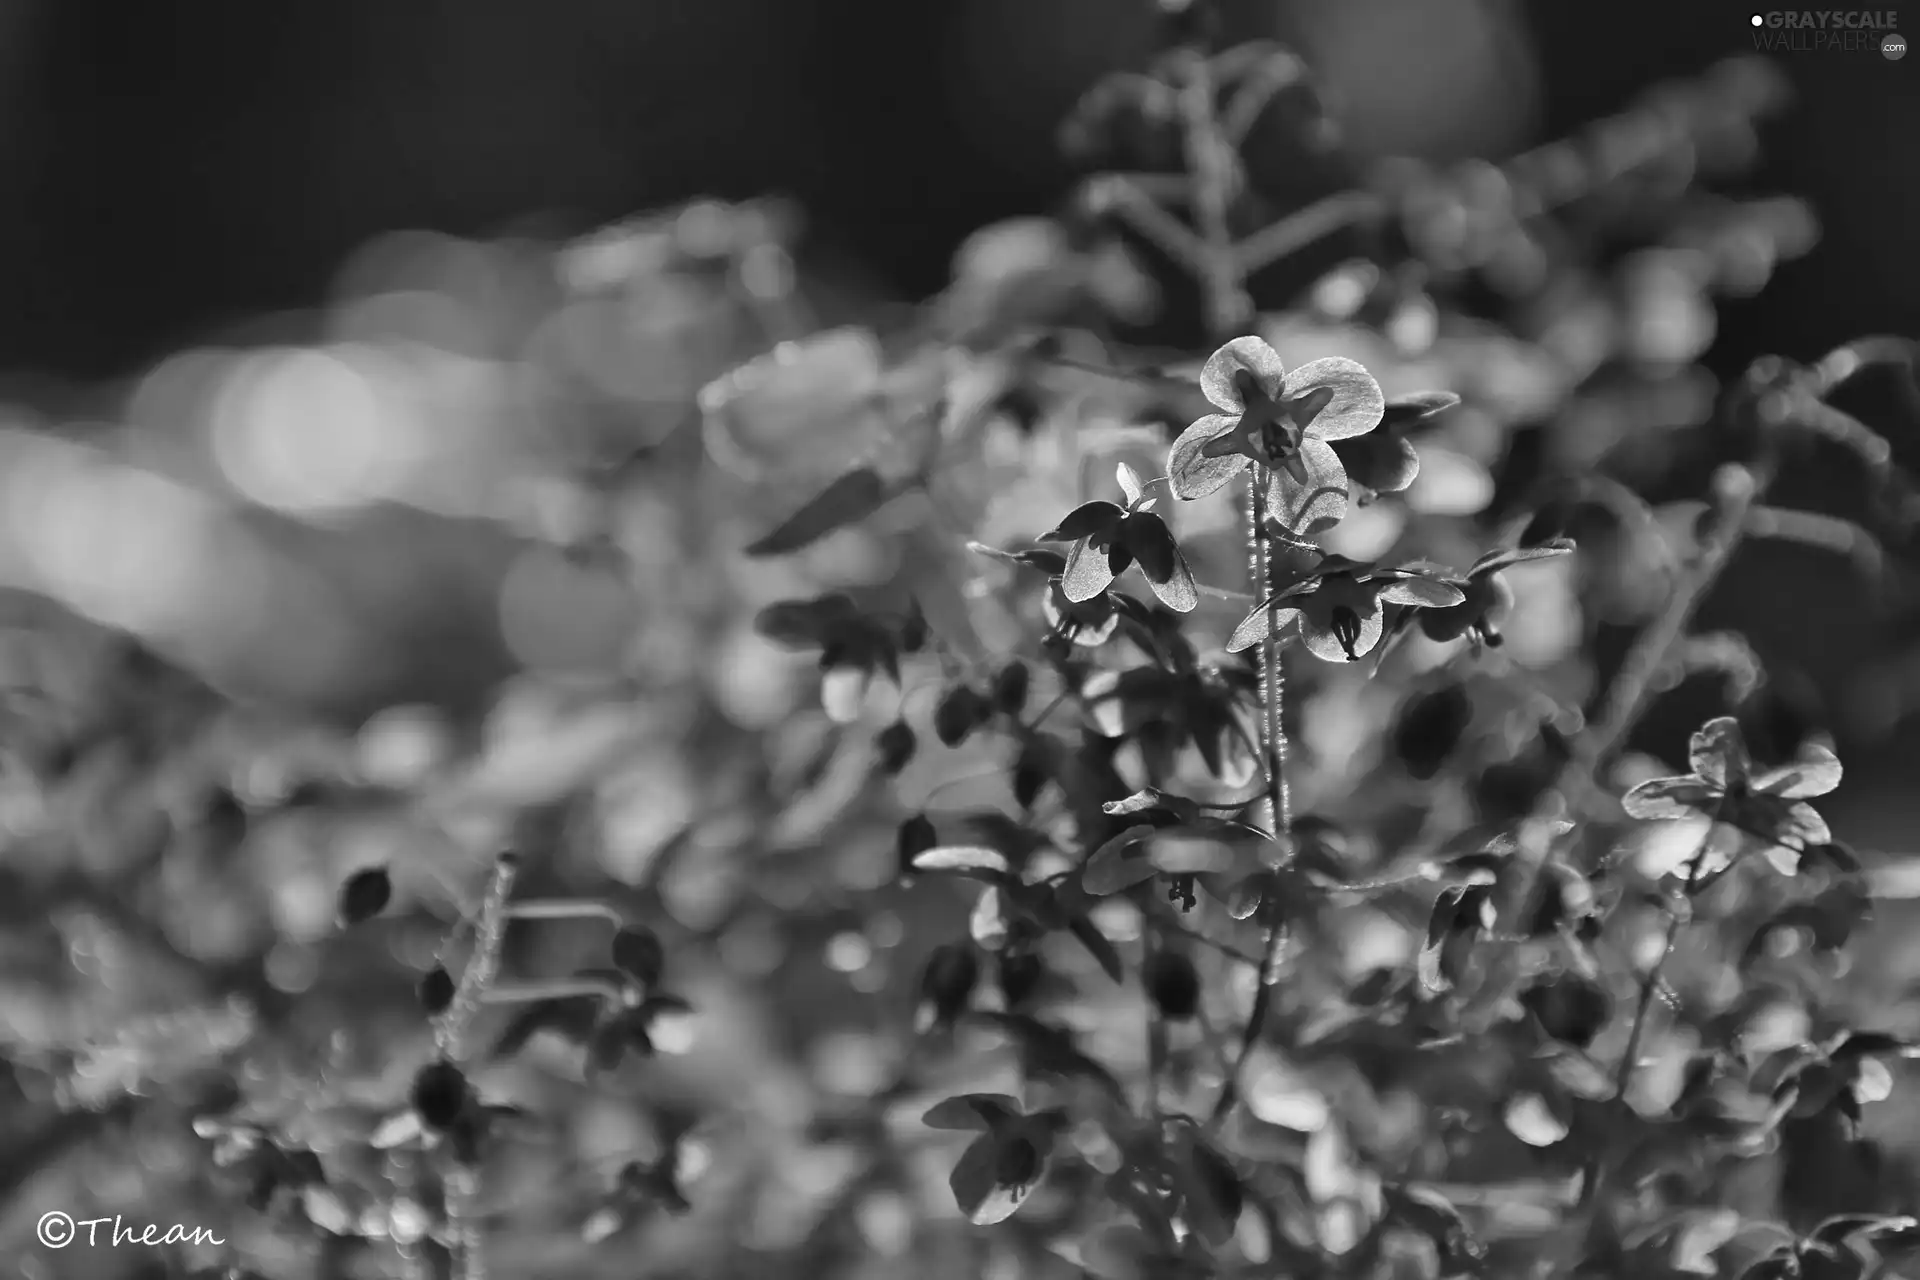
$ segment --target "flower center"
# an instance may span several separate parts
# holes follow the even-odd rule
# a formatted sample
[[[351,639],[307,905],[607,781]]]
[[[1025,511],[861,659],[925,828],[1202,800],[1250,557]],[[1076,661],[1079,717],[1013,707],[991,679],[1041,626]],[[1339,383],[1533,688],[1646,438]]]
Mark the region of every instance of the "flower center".
[[[1168,901],[1179,908],[1183,914],[1192,910],[1197,904],[1194,875],[1189,874],[1168,876],[1167,891]]]
[[[1331,610],[1330,629],[1349,660],[1357,660],[1360,655],[1355,651],[1362,632],[1362,622],[1356,611],[1345,605],[1335,605]]]

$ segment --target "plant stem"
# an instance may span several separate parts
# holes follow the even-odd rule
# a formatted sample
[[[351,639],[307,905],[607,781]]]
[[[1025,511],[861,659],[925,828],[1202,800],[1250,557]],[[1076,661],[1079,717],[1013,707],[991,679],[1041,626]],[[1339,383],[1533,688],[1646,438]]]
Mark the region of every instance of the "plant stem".
[[[1653,695],[1655,680],[1707,594],[1733,556],[1749,527],[1748,514],[1773,480],[1775,464],[1770,448],[1751,471],[1733,464],[1723,469],[1716,482],[1721,500],[1719,513],[1699,553],[1676,587],[1664,612],[1640,633],[1608,691],[1599,713],[1574,740],[1568,761],[1543,798],[1543,806],[1594,786],[1594,773],[1631,730]],[[1533,910],[1541,871],[1549,856],[1553,835],[1547,813],[1538,810],[1522,827],[1516,853],[1518,873],[1512,879],[1501,928],[1508,933],[1523,933]]]
[[[1229,206],[1239,187],[1238,158],[1218,119],[1212,70],[1206,58],[1194,52],[1183,64],[1179,99],[1186,128],[1186,161],[1192,185],[1191,206],[1202,249],[1201,284],[1210,332],[1216,344],[1224,344],[1243,333],[1254,317],[1242,260],[1236,248],[1228,217]],[[1261,766],[1268,785],[1270,828],[1285,859],[1292,816],[1286,769],[1286,732],[1284,722],[1284,670],[1275,623],[1277,607],[1270,607],[1269,634],[1260,650]],[[1240,1092],[1238,1083],[1245,1061],[1264,1030],[1285,939],[1284,917],[1273,911],[1267,929],[1254,1001],[1209,1123],[1219,1123],[1231,1110]],[[1246,511],[1250,586],[1257,598],[1270,592],[1272,558],[1265,532],[1266,468],[1251,467]]]
[[[1627,1095],[1634,1081],[1655,997],[1662,983],[1664,969],[1676,946],[1685,923],[1691,916],[1690,909],[1684,914],[1670,907],[1660,954],[1644,975],[1626,1045],[1616,1071],[1614,1107],[1628,1107]],[[1590,1225],[1597,1220],[1599,1193],[1607,1171],[1606,1148],[1596,1150],[1588,1162],[1581,1192],[1580,1207],[1591,1212]],[[1682,898],[1689,897],[1698,882],[1719,817],[1717,809],[1688,862]]]

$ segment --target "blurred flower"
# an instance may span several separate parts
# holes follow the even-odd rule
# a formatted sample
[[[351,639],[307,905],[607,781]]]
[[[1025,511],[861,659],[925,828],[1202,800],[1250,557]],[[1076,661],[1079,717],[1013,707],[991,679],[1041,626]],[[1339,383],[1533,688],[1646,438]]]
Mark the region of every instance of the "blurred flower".
[[[1016,1099],[1002,1095],[968,1094],[949,1098],[928,1110],[922,1122],[935,1129],[984,1131],[962,1154],[949,1180],[960,1210],[976,1225],[991,1225],[1014,1214],[1040,1179],[1066,1117],[1058,1108],[1026,1114]]]
[[[1216,350],[1203,367],[1200,387],[1209,401],[1223,412],[1202,417],[1186,429],[1171,448],[1168,470],[1176,496],[1192,500],[1215,492],[1251,463],[1271,468],[1267,503],[1276,520],[1291,533],[1305,537],[1332,527],[1347,513],[1348,475],[1330,442],[1366,434],[1380,423],[1386,403],[1379,385],[1361,364],[1339,356],[1316,360],[1288,373],[1277,353],[1260,337],[1240,337]]]
[[[1311,574],[1260,603],[1236,628],[1226,645],[1229,652],[1241,652],[1296,623],[1309,651],[1328,662],[1353,662],[1373,650],[1384,633],[1384,606],[1389,603],[1418,607],[1443,607],[1457,604],[1466,597],[1458,586],[1418,572],[1414,567],[1388,568],[1357,563],[1335,554],[1323,557]]]
[[[1647,820],[1678,820],[1704,815],[1768,842],[1768,858],[1789,875],[1798,865],[1798,855],[1807,845],[1824,844],[1832,838],[1826,823],[1804,799],[1827,794],[1840,784],[1843,766],[1829,749],[1815,744],[1807,745],[1795,763],[1756,773],[1736,719],[1722,716],[1710,721],[1692,736],[1689,748],[1691,774],[1648,780],[1631,789],[1621,800],[1629,816]]]

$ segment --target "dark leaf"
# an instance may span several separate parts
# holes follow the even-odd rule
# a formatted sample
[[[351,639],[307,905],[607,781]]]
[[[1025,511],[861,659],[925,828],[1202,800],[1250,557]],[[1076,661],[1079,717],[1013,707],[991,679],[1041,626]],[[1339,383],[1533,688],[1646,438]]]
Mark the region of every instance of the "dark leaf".
[[[800,550],[829,534],[871,516],[894,495],[877,472],[868,467],[860,467],[843,475],[772,531],[746,548],[745,554],[754,557],[781,555]]]
[[[1114,503],[1103,501],[1093,501],[1084,504],[1065,516],[1056,528],[1041,537],[1040,541],[1056,541],[1075,542],[1090,538],[1103,543],[1119,528],[1126,512]]]

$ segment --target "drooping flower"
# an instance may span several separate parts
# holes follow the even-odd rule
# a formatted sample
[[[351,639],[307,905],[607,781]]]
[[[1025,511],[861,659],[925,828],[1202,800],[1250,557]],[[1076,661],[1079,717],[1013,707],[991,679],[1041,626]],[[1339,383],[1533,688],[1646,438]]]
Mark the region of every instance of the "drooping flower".
[[[1342,357],[1323,358],[1288,372],[1277,353],[1259,337],[1241,337],[1217,349],[1202,368],[1201,390],[1220,413],[1199,418],[1182,433],[1170,450],[1168,472],[1175,495],[1191,500],[1216,492],[1251,463],[1269,467],[1268,507],[1275,520],[1296,537],[1307,537],[1336,525],[1345,515],[1349,504],[1348,475],[1330,442],[1365,435],[1380,423],[1386,403],[1379,385],[1362,365]]]
[[[1400,492],[1412,485],[1420,471],[1420,458],[1407,436],[1435,417],[1460,403],[1459,395],[1434,390],[1388,400],[1376,431],[1335,441],[1332,446],[1353,485],[1373,494]]]
[[[1065,1127],[1065,1112],[1057,1108],[1027,1114],[1016,1099],[1005,1095],[967,1094],[946,1099],[927,1112],[922,1122],[932,1129],[984,1131],[964,1150],[950,1177],[950,1186],[963,1213],[976,1225],[991,1225],[1013,1215],[1042,1177],[1058,1137]]]
[[[1325,555],[1307,575],[1261,603],[1236,627],[1227,645],[1228,652],[1239,652],[1267,639],[1271,627],[1282,633],[1295,623],[1310,652],[1328,662],[1354,662],[1373,650],[1383,637],[1385,604],[1433,608],[1459,604],[1466,597],[1461,587],[1411,567],[1388,568],[1359,563],[1337,555]]]
[[[1768,858],[1790,874],[1805,847],[1831,841],[1828,825],[1806,800],[1833,791],[1842,779],[1842,765],[1832,751],[1815,743],[1807,745],[1793,764],[1756,772],[1736,719],[1722,716],[1707,723],[1693,735],[1689,745],[1690,774],[1641,782],[1622,798],[1627,814],[1645,820],[1676,820],[1703,815],[1765,842]]]
[[[1147,497],[1137,474],[1123,462],[1117,470],[1117,480],[1128,502],[1125,507],[1106,501],[1087,502],[1065,516],[1058,527],[1042,537],[1041,541],[1073,541],[1061,578],[1066,599],[1078,604],[1101,596],[1124,570],[1137,564],[1157,598],[1170,609],[1188,613],[1198,604],[1190,569],[1173,536],[1160,516],[1152,511],[1155,499]]]
[[[1469,635],[1476,646],[1498,647],[1504,642],[1498,628],[1512,607],[1514,599],[1511,587],[1501,575],[1501,571],[1519,563],[1567,555],[1575,548],[1571,539],[1557,538],[1539,545],[1495,550],[1480,557],[1464,576],[1450,579],[1463,594],[1448,606],[1410,608],[1396,619],[1390,639],[1397,638],[1416,621],[1427,638],[1443,643]]]

